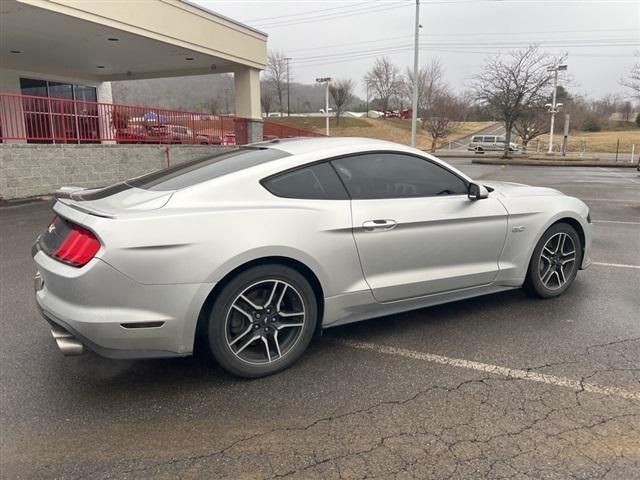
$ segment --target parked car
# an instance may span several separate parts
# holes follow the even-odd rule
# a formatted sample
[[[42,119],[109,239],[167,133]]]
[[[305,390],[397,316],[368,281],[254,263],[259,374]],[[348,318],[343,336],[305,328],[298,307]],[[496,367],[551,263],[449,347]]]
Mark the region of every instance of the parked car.
[[[134,124],[121,128],[116,131],[116,139],[117,143],[145,143],[149,141],[149,135],[147,129],[144,125]]]
[[[196,340],[201,341],[225,370],[244,377],[261,377],[289,367],[301,356],[319,329],[520,287],[541,298],[558,297],[570,287],[579,269],[590,266],[591,228],[589,209],[583,202],[553,189],[503,182],[476,182],[455,168],[419,150],[385,141],[351,138],[310,138],[274,141],[228,150],[98,190],[64,190],[53,207],[56,217],[34,245],[36,303],[51,326],[54,338],[64,354],[80,354],[87,348],[109,358],[147,358],[191,355]]]
[[[504,136],[486,135],[477,135],[472,137],[472,139],[468,147],[468,150],[478,153],[483,153],[486,151],[504,151],[505,144],[506,140]],[[509,151],[514,152],[518,150],[519,146],[515,142],[510,142],[509,147]]]
[[[191,144],[212,144],[221,145],[223,142],[219,136],[194,133],[191,128],[180,125],[162,124],[158,125],[153,125],[149,127],[149,138],[155,141],[162,143]]]

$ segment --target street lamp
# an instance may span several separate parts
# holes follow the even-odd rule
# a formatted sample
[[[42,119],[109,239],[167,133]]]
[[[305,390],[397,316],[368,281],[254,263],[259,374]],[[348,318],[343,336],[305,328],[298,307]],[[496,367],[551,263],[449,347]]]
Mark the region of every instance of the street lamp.
[[[415,34],[414,49],[414,64],[413,68],[414,82],[412,96],[412,108],[411,131],[411,146],[415,148],[416,146],[417,132],[418,86],[418,74],[419,52],[419,31],[420,27],[419,18],[419,6],[420,0],[416,0],[415,21],[415,29],[414,36]]]
[[[554,72],[554,82],[552,98],[552,103],[544,105],[548,108],[551,115],[550,127],[549,142],[548,154],[553,154],[553,138],[554,130],[555,114],[559,112],[560,108],[562,107],[562,103],[556,103],[556,98],[558,78],[558,71],[566,71],[568,68],[567,64],[558,64],[556,65],[552,65],[547,67],[547,71]]]
[[[316,79],[316,83],[325,83],[325,110],[324,108],[325,117],[326,135],[329,136],[329,110],[330,112],[329,105],[329,85],[332,79],[331,77],[321,77]]]

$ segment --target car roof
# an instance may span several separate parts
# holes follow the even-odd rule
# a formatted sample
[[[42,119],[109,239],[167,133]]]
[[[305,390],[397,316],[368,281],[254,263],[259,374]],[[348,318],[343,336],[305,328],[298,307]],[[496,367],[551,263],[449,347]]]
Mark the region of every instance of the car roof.
[[[356,137],[296,137],[298,138],[278,139],[256,143],[251,145],[252,147],[275,148],[293,155],[301,155],[316,152],[320,150],[329,150],[345,148],[353,149],[355,151],[370,150],[381,150],[408,151],[412,148],[393,142],[375,139]]]

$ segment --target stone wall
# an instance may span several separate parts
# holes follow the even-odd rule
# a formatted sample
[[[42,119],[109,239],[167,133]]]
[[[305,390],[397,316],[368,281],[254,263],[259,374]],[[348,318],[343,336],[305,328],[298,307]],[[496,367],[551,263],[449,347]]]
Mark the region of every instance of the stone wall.
[[[62,186],[74,186],[93,187],[109,185],[125,179],[135,177],[167,166],[167,148],[169,165],[212,154],[228,147],[201,145],[120,145],[90,144],[81,145],[8,143],[0,145],[0,200],[10,200],[51,194]]]

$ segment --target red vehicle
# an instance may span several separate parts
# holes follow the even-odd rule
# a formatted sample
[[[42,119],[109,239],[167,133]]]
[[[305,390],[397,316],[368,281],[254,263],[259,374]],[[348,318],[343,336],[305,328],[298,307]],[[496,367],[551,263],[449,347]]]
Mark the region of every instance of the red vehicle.
[[[412,112],[413,112],[411,108],[403,108],[400,112],[399,117],[404,120],[411,119],[412,117]]]
[[[143,125],[130,125],[126,127],[119,129],[116,134],[116,138],[118,143],[144,143],[149,141],[149,136],[146,127]]]
[[[160,125],[152,125],[149,129],[148,141],[156,141],[160,143],[193,144],[209,144],[220,145],[223,143],[221,137],[214,135],[207,135],[193,132],[191,128],[180,125],[170,125],[162,124]]]

